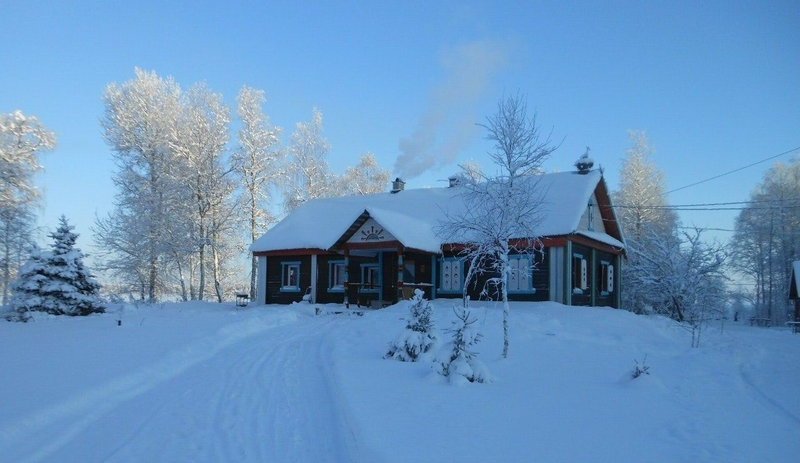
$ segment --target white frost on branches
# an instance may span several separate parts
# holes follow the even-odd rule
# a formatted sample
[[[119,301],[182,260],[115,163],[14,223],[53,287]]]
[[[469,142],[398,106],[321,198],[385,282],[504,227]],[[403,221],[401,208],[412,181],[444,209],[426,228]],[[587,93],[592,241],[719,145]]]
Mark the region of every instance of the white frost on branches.
[[[25,115],[18,110],[8,114],[0,114],[0,283],[2,287],[0,305],[7,304],[10,293],[10,285],[16,277],[17,271],[25,257],[25,250],[32,244],[31,236],[35,223],[35,210],[39,203],[40,193],[34,182],[34,176],[42,168],[38,157],[40,153],[52,150],[55,146],[55,135],[44,127],[35,117]]]
[[[542,164],[557,147],[552,144],[549,136],[541,137],[535,115],[529,117],[525,99],[518,95],[507,97],[499,102],[497,111],[483,126],[487,132],[486,139],[495,144],[489,155],[499,171],[495,176],[485,175],[473,168],[465,168],[459,187],[462,191],[463,202],[471,207],[448,214],[439,231],[445,242],[466,244],[463,254],[468,265],[464,289],[465,299],[468,286],[478,275],[489,275],[482,293],[487,296],[492,290],[503,301],[504,359],[508,354],[508,323],[509,312],[507,283],[511,272],[509,254],[532,254],[539,244],[537,229],[543,220],[542,213],[546,191],[538,186]]]

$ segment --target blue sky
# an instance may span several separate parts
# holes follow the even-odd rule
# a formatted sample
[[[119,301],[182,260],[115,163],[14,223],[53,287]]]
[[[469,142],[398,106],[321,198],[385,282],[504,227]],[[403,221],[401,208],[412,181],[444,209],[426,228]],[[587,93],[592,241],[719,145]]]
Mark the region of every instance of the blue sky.
[[[17,109],[38,117],[58,135],[58,148],[44,157],[45,172],[38,178],[46,193],[41,224],[52,228],[62,212],[77,224],[87,248],[94,215],[110,210],[114,191],[110,178],[114,166],[100,130],[103,87],[132,78],[134,65],[175,79],[185,87],[204,80],[231,104],[243,83],[266,90],[266,110],[273,123],[285,127],[285,142],[297,121],[309,119],[313,105],[325,114],[325,133],[332,145],[329,162],[339,172],[369,149],[394,173],[402,139],[418,151],[436,154],[441,159],[415,177],[407,178],[408,187],[435,186],[456,170],[456,163],[473,158],[488,168],[481,133],[473,124],[492,112],[502,93],[521,91],[538,112],[540,124],[564,141],[547,166],[567,171],[588,145],[614,189],[630,128],[647,130],[670,189],[800,146],[800,2],[524,2],[362,2],[169,2],[56,2],[4,2],[0,16],[0,113]],[[673,204],[745,200],[769,163],[670,195]],[[684,222],[730,229],[734,212],[683,213]]]

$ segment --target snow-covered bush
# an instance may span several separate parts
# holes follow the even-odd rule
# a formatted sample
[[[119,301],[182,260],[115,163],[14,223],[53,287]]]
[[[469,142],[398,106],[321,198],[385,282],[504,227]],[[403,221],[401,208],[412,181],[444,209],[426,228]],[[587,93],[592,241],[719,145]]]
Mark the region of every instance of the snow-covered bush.
[[[74,246],[78,235],[71,231],[75,228],[69,225],[66,218],[62,215],[58,229],[49,235],[53,240],[52,251],[42,251],[35,247],[31,249],[28,262],[24,265],[14,286],[14,294],[11,306],[21,319],[25,319],[27,314],[34,311],[46,312],[55,315],[85,315],[105,312],[99,296],[100,287],[83,263],[84,253]]]
[[[483,363],[477,357],[478,353],[471,348],[481,340],[482,335],[471,326],[477,321],[470,317],[470,312],[465,309],[454,307],[457,320],[453,322],[454,328],[448,331],[453,335],[452,341],[448,344],[449,355],[445,362],[441,363],[438,372],[449,379],[450,384],[464,384],[468,382],[491,382],[491,376]]]
[[[390,348],[384,357],[406,362],[415,362],[428,353],[432,351],[437,342],[437,337],[435,333],[435,324],[433,318],[433,308],[431,303],[424,298],[424,293],[417,288],[413,297],[405,330],[390,344]]]

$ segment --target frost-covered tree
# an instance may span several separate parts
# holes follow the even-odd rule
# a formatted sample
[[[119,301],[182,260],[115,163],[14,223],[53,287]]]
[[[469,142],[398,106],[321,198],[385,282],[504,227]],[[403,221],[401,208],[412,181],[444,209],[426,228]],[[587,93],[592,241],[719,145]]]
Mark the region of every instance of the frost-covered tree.
[[[408,318],[406,320],[406,328],[390,345],[389,350],[384,357],[406,362],[415,362],[433,350],[437,342],[432,304],[424,298],[424,294],[421,290],[417,289],[411,301]]]
[[[40,123],[37,118],[25,115],[20,111],[15,111],[9,114],[0,114],[0,282],[2,297],[0,304],[7,304],[10,291],[10,285],[16,277],[16,273],[24,258],[26,249],[31,243],[31,235],[35,222],[35,209],[40,199],[40,193],[34,182],[34,176],[42,167],[39,161],[39,155],[43,152],[51,150],[55,147],[55,135]]]
[[[322,134],[323,115],[317,108],[313,108],[311,121],[297,123],[296,128],[290,139],[289,158],[286,167],[287,181],[285,195],[285,206],[286,212],[291,212],[304,203],[312,199],[333,196],[335,195],[336,178],[329,172],[326,156],[331,146]]]
[[[375,157],[372,153],[368,152],[360,157],[357,164],[353,167],[348,167],[340,180],[341,185],[337,194],[350,195],[362,195],[378,193],[386,191],[390,177],[390,171],[380,168]]]
[[[221,240],[228,238],[228,234],[224,232],[227,223],[235,218],[233,195],[235,184],[233,180],[233,170],[225,158],[225,147],[229,137],[228,128],[230,120],[229,110],[223,101],[221,94],[214,93],[203,83],[190,88],[182,97],[179,119],[173,127],[171,144],[175,161],[180,167],[178,175],[174,180],[175,184],[182,183],[182,189],[173,196],[184,200],[168,210],[182,210],[179,217],[188,217],[189,229],[178,233],[175,240],[169,242],[169,249],[177,249],[186,238],[191,239],[198,257],[199,277],[198,296],[202,301],[205,297],[207,266],[212,269],[215,293],[218,301],[222,302],[222,294],[219,268]],[[174,220],[171,229],[176,229]],[[185,193],[185,200],[179,193]]]
[[[30,259],[24,268],[23,276],[14,287],[20,291],[14,295],[14,309],[21,314],[33,311],[41,311],[56,315],[79,316],[105,312],[99,297],[100,286],[83,263],[84,253],[75,246],[78,235],[72,231],[74,227],[69,224],[66,218],[62,215],[57,229],[49,235],[53,240],[50,252],[40,252],[35,249],[31,252]]]
[[[630,130],[628,134],[631,145],[626,151],[620,176],[620,189],[614,193],[614,203],[616,213],[623,230],[629,250],[639,250],[644,252],[651,247],[650,239],[665,241],[672,240],[677,230],[677,214],[669,209],[665,196],[665,185],[663,172],[652,161],[653,148],[649,143],[645,131]],[[646,310],[647,287],[626,285],[626,289],[622,294],[622,306],[636,313],[641,313]],[[638,267],[637,252],[628,252],[628,262],[622,269],[622,277],[624,281],[631,281],[639,271]]]
[[[518,95],[507,97],[499,102],[497,112],[482,125],[487,131],[486,139],[494,144],[489,154],[498,171],[495,176],[481,175],[479,181],[474,181],[475,172],[467,172],[459,186],[463,203],[470,207],[448,212],[439,232],[446,242],[465,244],[463,255],[468,263],[464,295],[470,282],[480,274],[489,274],[483,293],[495,290],[503,302],[504,359],[508,354],[508,336],[509,310],[507,284],[511,271],[509,255],[513,253],[532,253],[537,248],[545,191],[538,186],[542,164],[556,148],[548,137],[541,136],[535,115],[529,116],[525,99]]]
[[[637,271],[628,282],[628,286],[640,286],[648,288],[646,303],[668,316],[688,329],[692,334],[692,346],[697,348],[703,330],[709,321],[724,312],[724,307],[727,302],[725,268],[726,254],[722,246],[716,243],[708,243],[703,240],[701,230],[697,229],[691,232],[684,231],[673,239],[662,240],[655,236],[648,240],[650,246],[645,250],[634,248],[629,250],[638,261]]]
[[[450,383],[458,385],[475,382],[483,383],[491,382],[492,378],[484,364],[478,358],[478,353],[472,348],[481,341],[482,336],[473,326],[477,319],[470,318],[470,312],[466,309],[454,307],[454,311],[457,318],[453,323],[453,328],[449,331],[452,335],[452,340],[446,347],[448,351],[448,358],[439,365],[438,373],[448,378]]]
[[[244,86],[237,97],[237,113],[242,125],[238,133],[238,147],[234,153],[233,164],[239,179],[243,197],[241,209],[244,221],[248,224],[249,236],[252,243],[265,232],[267,227],[276,220],[270,212],[270,188],[276,185],[283,172],[280,165],[283,155],[279,139],[283,128],[272,126],[262,107],[265,101],[264,91]],[[250,295],[251,300],[256,300],[257,257],[251,256]]]
[[[749,296],[753,300],[756,312],[759,317],[769,318],[776,323],[786,322],[790,307],[787,296],[793,261],[800,260],[800,157],[796,157],[787,163],[777,163],[765,173],[761,182],[750,195],[749,203],[740,213],[735,222],[735,231],[731,244],[733,269],[754,283],[753,291]]]
[[[45,271],[46,261],[46,254],[34,243],[28,249],[28,256],[27,261],[20,269],[16,280],[13,285],[10,306],[16,314],[15,319],[23,321],[28,320],[28,314],[33,311],[39,311],[43,305],[43,296],[42,289],[49,279]]]
[[[95,233],[109,269],[116,275],[128,281],[136,279],[143,298],[152,301],[157,299],[164,287],[164,267],[170,256],[170,247],[175,238],[171,230],[180,215],[174,212],[173,206],[180,204],[178,193],[184,192],[182,183],[174,180],[180,176],[174,171],[181,165],[176,162],[172,144],[176,125],[181,113],[181,89],[171,78],[163,78],[154,73],[135,68],[135,78],[120,85],[113,83],[107,86],[103,97],[105,112],[102,122],[104,138],[111,148],[118,169],[113,178],[117,191],[114,210],[106,217],[98,218]]]

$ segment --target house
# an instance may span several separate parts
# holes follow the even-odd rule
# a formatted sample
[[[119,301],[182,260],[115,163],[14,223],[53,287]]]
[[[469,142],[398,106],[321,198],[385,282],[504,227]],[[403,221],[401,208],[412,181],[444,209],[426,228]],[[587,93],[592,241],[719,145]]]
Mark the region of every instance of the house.
[[[251,250],[258,258],[257,303],[289,303],[306,299],[318,303],[355,303],[381,307],[409,297],[414,289],[422,289],[429,299],[462,297],[467,264],[459,254],[457,244],[443,242],[436,233],[447,212],[466,207],[455,176],[448,187],[413,189],[406,190],[402,181],[397,178],[391,192],[359,196],[340,197],[311,200],[290,214],[251,245]],[[512,272],[509,283],[509,299],[521,301],[555,301],[571,305],[620,307],[620,268],[625,247],[621,230],[612,208],[607,185],[600,170],[584,170],[580,172],[542,174],[534,184],[546,192],[540,233],[542,248],[533,253],[511,256]],[[478,285],[469,284],[466,291],[474,301],[480,298],[481,280]]]
[[[793,264],[789,288],[789,299],[794,301],[795,306],[794,311],[794,321],[800,321],[800,261],[794,261]]]

